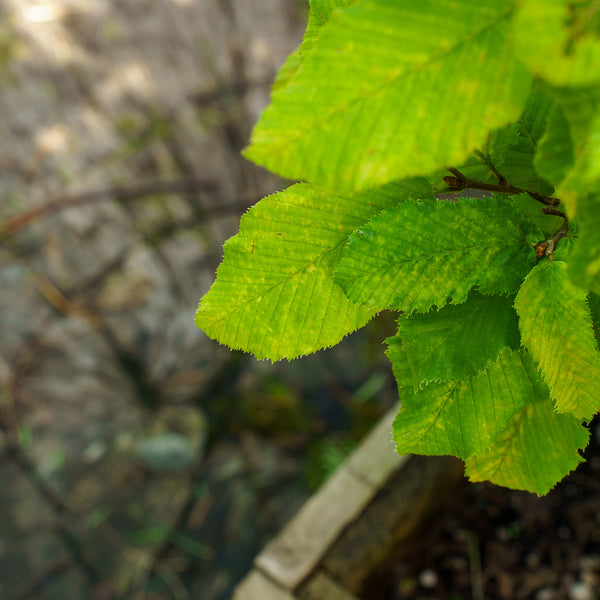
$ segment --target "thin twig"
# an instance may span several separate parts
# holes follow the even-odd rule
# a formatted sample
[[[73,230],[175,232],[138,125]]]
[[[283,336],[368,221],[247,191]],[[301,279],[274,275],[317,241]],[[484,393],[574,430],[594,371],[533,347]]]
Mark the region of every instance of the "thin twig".
[[[568,220],[567,215],[561,211],[548,207],[543,207],[542,212],[547,215],[551,215],[558,216],[563,218],[563,222],[559,228],[555,231],[549,239],[539,243],[534,246],[536,257],[540,258],[546,255],[551,261],[552,259],[553,253],[559,241],[569,233]]]
[[[511,185],[494,168],[493,172],[499,180],[499,184],[492,184],[473,180],[467,177],[456,168],[446,167],[454,176],[446,176],[442,179],[448,186],[455,190],[460,191],[466,189],[475,189],[500,193],[507,193],[513,195],[517,195],[522,193],[526,193],[536,200],[547,206],[558,206],[561,201],[557,198],[547,196]]]
[[[201,191],[215,191],[218,187],[217,181],[210,179],[187,178],[171,181],[154,181],[127,187],[112,187],[98,190],[88,191],[68,196],[63,196],[52,198],[43,205],[8,218],[4,223],[0,223],[0,241],[18,231],[38,219],[70,207],[91,204],[101,201],[117,199],[126,201],[159,194],[194,193]]]

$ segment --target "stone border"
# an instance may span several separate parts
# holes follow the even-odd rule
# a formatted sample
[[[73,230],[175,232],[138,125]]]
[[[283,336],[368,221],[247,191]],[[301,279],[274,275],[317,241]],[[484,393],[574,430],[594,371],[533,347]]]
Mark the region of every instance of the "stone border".
[[[447,457],[424,457],[395,454],[390,438],[391,425],[398,409],[397,405],[387,413],[338,470],[304,505],[299,512],[274,540],[269,543],[254,561],[254,568],[236,589],[233,600],[361,600],[356,596],[367,577],[381,565],[392,550],[418,532],[431,512],[463,478],[463,463]]]

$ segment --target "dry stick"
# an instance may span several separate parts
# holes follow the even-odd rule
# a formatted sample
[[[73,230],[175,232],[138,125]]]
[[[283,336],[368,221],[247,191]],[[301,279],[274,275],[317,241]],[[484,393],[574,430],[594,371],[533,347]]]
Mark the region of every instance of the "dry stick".
[[[458,191],[466,189],[475,189],[500,193],[505,193],[515,195],[526,193],[536,200],[547,206],[558,206],[561,201],[557,198],[547,196],[508,184],[504,178],[493,169],[493,171],[499,180],[499,184],[490,184],[473,180],[467,177],[457,169],[450,167],[446,167],[454,176],[443,176],[443,181],[450,187]]]
[[[219,187],[215,179],[186,178],[172,181],[155,181],[128,187],[115,187],[84,192],[77,194],[51,199],[41,206],[19,214],[7,219],[4,223],[0,223],[0,241],[27,226],[33,221],[64,209],[75,206],[80,206],[113,199],[130,200],[159,194],[192,193],[199,191],[215,191]]]

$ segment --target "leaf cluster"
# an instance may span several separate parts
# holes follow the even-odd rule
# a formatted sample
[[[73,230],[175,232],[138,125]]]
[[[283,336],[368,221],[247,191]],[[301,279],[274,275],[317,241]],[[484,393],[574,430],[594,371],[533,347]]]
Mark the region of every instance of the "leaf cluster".
[[[600,3],[596,0],[493,0],[483,3],[472,0],[312,0],[305,39],[283,66],[273,86],[272,101],[255,127],[246,157],[283,176],[303,181],[260,201],[242,217],[239,233],[227,242],[215,282],[200,304],[195,321],[207,334],[225,344],[272,360],[289,359],[333,345],[384,309],[399,311],[397,335],[387,340],[387,351],[400,390],[401,408],[392,430],[397,451],[461,457],[469,477],[542,494],[578,465],[589,435],[585,425],[600,410],[600,63]]]

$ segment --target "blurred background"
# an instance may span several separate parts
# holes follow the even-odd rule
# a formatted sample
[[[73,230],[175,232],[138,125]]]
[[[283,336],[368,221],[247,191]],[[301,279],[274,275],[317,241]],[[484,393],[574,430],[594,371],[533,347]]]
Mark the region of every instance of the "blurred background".
[[[219,346],[194,326],[194,314],[199,300],[212,283],[224,240],[236,233],[241,214],[261,197],[288,185],[242,159],[240,152],[269,96],[269,86],[279,66],[302,39],[308,2],[299,0],[5,0],[0,5],[0,583],[0,599],[225,599],[250,567],[253,557],[337,466],[397,396],[381,343],[391,331],[391,319],[359,332],[333,350],[291,363],[269,364]]]

